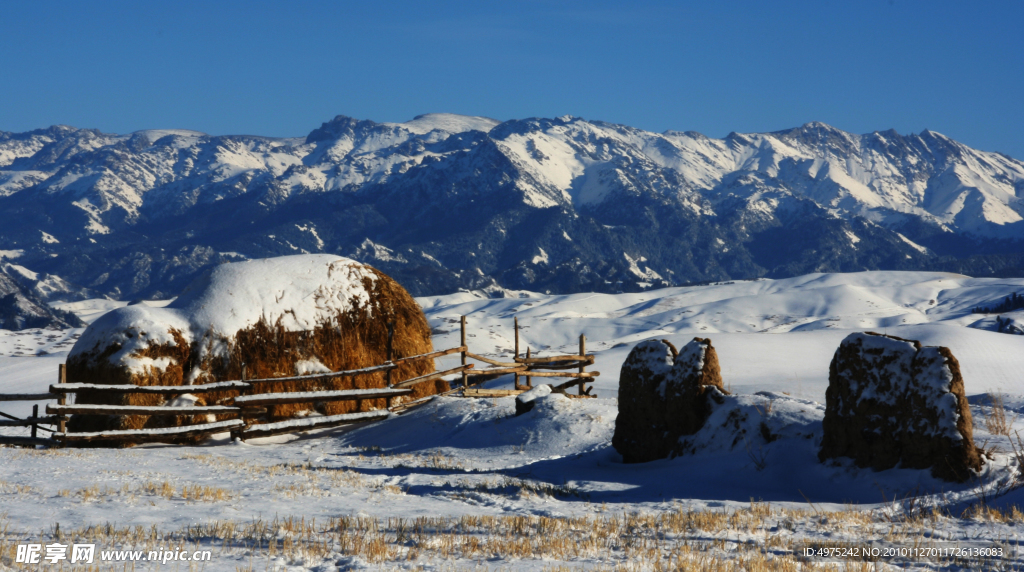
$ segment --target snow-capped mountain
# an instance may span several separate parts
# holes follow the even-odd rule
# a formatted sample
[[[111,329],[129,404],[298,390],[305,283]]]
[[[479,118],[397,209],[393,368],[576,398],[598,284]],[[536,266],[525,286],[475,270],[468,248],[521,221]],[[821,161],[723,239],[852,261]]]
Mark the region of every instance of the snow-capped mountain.
[[[49,285],[46,280],[40,281],[33,273],[15,265],[0,263],[0,329],[17,330],[28,328],[50,328],[63,329],[84,326],[83,322],[72,313],[56,309],[49,306],[46,299],[41,293],[42,288],[34,288],[25,282],[30,282],[39,287],[41,283],[44,289]]]
[[[624,290],[735,278],[778,277],[820,271],[943,268],[985,274],[1008,272],[1020,267],[1024,243],[1024,163],[999,154],[977,151],[934,132],[903,136],[892,131],[856,136],[817,122],[775,133],[736,134],[718,140],[690,132],[652,133],[625,126],[571,117],[506,121],[431,113],[404,123],[379,123],[339,116],[302,138],[286,139],[251,136],[212,136],[185,130],[149,130],[121,136],[61,126],[20,134],[0,133],[0,249],[23,251],[20,264],[120,298],[172,296],[202,269],[223,261],[306,252],[335,252],[369,262],[392,274],[417,295],[450,292],[460,288],[525,289],[559,292]]]

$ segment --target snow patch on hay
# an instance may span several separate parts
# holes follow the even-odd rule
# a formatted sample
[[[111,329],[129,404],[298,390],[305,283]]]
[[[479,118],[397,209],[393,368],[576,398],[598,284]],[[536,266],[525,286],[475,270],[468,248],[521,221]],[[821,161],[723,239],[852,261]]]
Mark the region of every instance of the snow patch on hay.
[[[350,259],[324,254],[312,254],[247,261],[220,265],[193,283],[173,302],[164,308],[135,305],[117,309],[104,315],[85,331],[69,356],[69,361],[100,348],[120,348],[105,357],[110,364],[127,366],[134,373],[144,373],[148,367],[166,368],[167,363],[155,364],[152,359],[134,357],[151,346],[176,344],[172,332],[178,332],[189,345],[205,338],[206,343],[200,346],[199,360],[224,356],[228,349],[226,341],[238,331],[251,327],[262,320],[269,324],[279,324],[287,332],[306,331],[356,307],[371,309],[369,290],[377,278],[369,267]]]

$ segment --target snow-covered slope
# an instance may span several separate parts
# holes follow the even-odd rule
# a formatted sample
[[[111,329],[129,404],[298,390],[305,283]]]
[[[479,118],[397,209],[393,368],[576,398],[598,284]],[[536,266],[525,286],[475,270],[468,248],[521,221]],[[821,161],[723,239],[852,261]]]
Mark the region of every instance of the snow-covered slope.
[[[587,350],[596,354],[595,399],[542,398],[530,413],[516,417],[513,399],[440,398],[421,408],[372,425],[230,444],[224,434],[199,447],[152,445],[129,449],[79,449],[70,454],[0,448],[0,525],[11,542],[35,542],[58,521],[65,538],[90,525],[158,527],[161,532],[188,531],[189,544],[216,550],[210,570],[232,570],[256,558],[289,569],[474,566],[481,563],[540,571],[562,563],[578,566],[637,565],[639,557],[621,547],[641,534],[638,513],[656,515],[655,538],[643,546],[661,563],[684,538],[721,559],[748,558],[763,551],[787,559],[810,542],[849,542],[859,546],[872,539],[890,539],[907,525],[921,528],[905,542],[992,546],[1017,532],[1018,522],[961,511],[982,497],[995,507],[1020,502],[1021,489],[1011,490],[1021,473],[1006,435],[991,432],[992,393],[1004,394],[1010,429],[1024,430],[1024,337],[982,329],[992,318],[969,312],[1024,290],[1024,279],[977,279],[948,273],[865,272],[848,274],[814,274],[779,280],[743,281],[624,294],[545,295],[521,291],[499,300],[479,291],[419,299],[435,332],[435,348],[458,344],[458,316],[467,315],[469,347],[475,352],[506,359],[512,350],[512,317],[520,318],[522,343],[537,353],[576,352],[579,332],[587,334]],[[975,424],[975,439],[991,452],[975,482],[946,484],[921,471],[897,468],[877,473],[846,461],[818,462],[829,362],[840,341],[852,331],[876,330],[951,348],[960,363]],[[626,465],[610,445],[617,409],[617,374],[627,353],[640,340],[658,337],[680,346],[696,335],[710,338],[718,353],[724,382],[733,395],[714,411],[703,429],[688,439],[693,450],[683,457]],[[566,525],[575,540],[589,529],[576,519],[617,519],[634,530],[611,535],[621,544],[581,545],[559,555],[537,548],[529,552],[441,553],[443,542],[419,539],[403,523],[441,523],[439,516],[456,518],[459,536],[481,518],[504,522],[503,543],[514,526],[543,522],[547,532],[518,536],[516,546]],[[194,534],[200,527],[269,521],[271,514],[281,518],[270,533],[289,538],[298,519],[330,532],[329,547],[345,532],[321,525],[341,516],[377,519],[390,551],[372,562],[353,556],[354,546],[285,558],[248,545],[236,549],[216,534]],[[0,392],[34,393],[50,385],[78,330],[59,331],[0,332]],[[98,310],[118,303],[82,301],[64,304],[92,320]],[[734,527],[702,529],[719,511],[736,512]],[[11,403],[0,410],[25,417],[31,403]],[[910,569],[943,570],[949,567],[914,560]],[[667,522],[686,522],[685,530],[666,537]],[[766,515],[752,528],[741,520],[757,510]],[[510,388],[511,375],[487,382],[488,387]],[[438,368],[455,366],[458,354],[439,359]],[[501,521],[508,516],[534,518]]]
[[[419,299],[439,337],[434,343],[438,348],[458,344],[458,316],[465,315],[475,334],[470,344],[492,355],[510,356],[514,345],[513,316],[520,320],[520,344],[537,352],[574,353],[581,332],[588,337],[587,348],[598,356],[594,368],[602,373],[594,385],[600,396],[617,395],[619,368],[633,345],[644,339],[667,338],[682,345],[694,336],[709,337],[718,351],[724,382],[739,391],[772,390],[822,402],[828,381],[828,365],[841,340],[852,331],[875,331],[949,347],[961,362],[968,395],[1002,391],[1024,395],[1024,337],[996,333],[994,315],[972,314],[971,309],[997,302],[1014,292],[1024,293],[1024,279],[978,279],[955,274],[922,272],[862,272],[846,274],[811,274],[788,279],[743,281],[615,295],[601,294],[543,295],[524,292],[509,293],[516,297],[494,299],[483,293],[464,293]]]
[[[34,275],[26,276],[23,269],[15,265],[0,263],[0,329],[9,330],[19,330],[31,328],[63,329],[80,326],[84,323],[73,314],[50,307],[39,291],[31,287],[31,283],[47,285],[46,281],[38,281]]]
[[[309,252],[329,252],[363,257],[396,277],[413,293],[431,294],[491,286],[542,291],[633,291],[651,287],[735,278],[782,277],[817,271],[950,267],[967,264],[937,257],[989,256],[968,264],[989,274],[1024,266],[1024,163],[999,154],[974,150],[932,131],[905,136],[889,131],[856,136],[817,122],[775,133],[736,134],[718,140],[690,132],[657,133],[569,116],[505,121],[441,113],[422,115],[404,123],[381,123],[338,116],[300,139],[209,135],[193,131],[168,129],[114,135],[62,126],[20,134],[0,133],[0,250],[22,250],[24,265],[118,297],[169,297],[203,269],[225,260]]]

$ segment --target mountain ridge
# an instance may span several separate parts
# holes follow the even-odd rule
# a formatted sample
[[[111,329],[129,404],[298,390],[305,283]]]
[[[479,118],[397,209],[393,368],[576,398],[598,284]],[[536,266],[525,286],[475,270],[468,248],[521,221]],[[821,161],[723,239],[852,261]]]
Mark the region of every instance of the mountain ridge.
[[[335,252],[379,265],[419,296],[469,288],[522,289],[557,292],[630,290],[707,281],[874,269],[957,269],[969,257],[982,256],[993,272],[1016,270],[1024,244],[1024,163],[998,153],[977,151],[931,130],[903,136],[890,129],[857,136],[817,121],[771,133],[731,133],[720,140],[692,132],[652,133],[628,126],[573,117],[498,120],[450,114],[424,114],[404,123],[382,123],[339,115],[302,137],[212,136],[190,130],[143,130],[120,136],[61,125],[19,134],[0,132],[0,248],[25,252],[18,263],[115,297],[167,297],[208,267],[225,261],[306,252]]]

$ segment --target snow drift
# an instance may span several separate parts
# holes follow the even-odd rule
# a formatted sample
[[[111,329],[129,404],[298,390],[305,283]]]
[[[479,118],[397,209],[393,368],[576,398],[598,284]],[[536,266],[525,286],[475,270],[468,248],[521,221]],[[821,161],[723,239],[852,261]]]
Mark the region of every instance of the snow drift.
[[[68,382],[146,385],[186,385],[241,378],[244,364],[248,379],[281,377],[358,368],[381,364],[386,360],[387,323],[395,322],[394,350],[397,358],[431,352],[430,328],[418,304],[400,285],[372,267],[335,255],[301,255],[220,265],[188,287],[179,298],[165,308],[154,308],[142,303],[114,310],[94,322],[75,344],[68,359]],[[311,412],[330,415],[383,407],[384,399],[373,400],[269,406],[268,419],[277,420]],[[382,387],[385,382],[381,373],[356,377],[308,381],[288,384],[260,383],[260,392],[297,391]],[[71,431],[141,427],[149,423],[145,416],[130,416],[99,422],[97,417],[72,419]],[[165,398],[152,395],[100,395],[80,393],[78,403],[162,405]],[[433,372],[433,363],[428,360],[400,366],[392,376],[399,380]],[[416,385],[412,398],[447,389],[446,381]],[[212,405],[237,395],[236,391],[206,394],[205,401]]]

